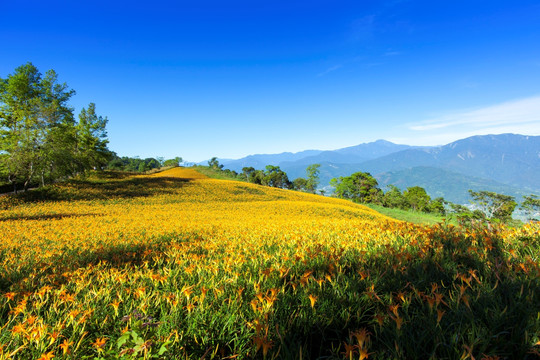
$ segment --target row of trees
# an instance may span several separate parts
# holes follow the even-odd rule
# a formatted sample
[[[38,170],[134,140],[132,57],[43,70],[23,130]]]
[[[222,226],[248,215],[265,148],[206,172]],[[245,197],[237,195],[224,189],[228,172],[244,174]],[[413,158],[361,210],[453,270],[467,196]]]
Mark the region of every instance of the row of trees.
[[[307,167],[306,172],[307,178],[298,178],[292,181],[290,181],[286,173],[281,170],[279,166],[268,165],[265,170],[257,170],[252,167],[244,167],[242,174],[248,182],[263,185],[280,188],[284,188],[294,190],[315,193],[316,190],[319,183],[319,170],[320,164],[314,164]]]
[[[279,166],[267,165],[264,170],[259,170],[252,167],[243,167],[241,174],[233,170],[224,169],[224,165],[219,163],[218,158],[214,157],[208,161],[208,166],[215,171],[220,172],[229,177],[255,184],[273,187],[315,193],[319,182],[319,170],[320,164],[314,164],[307,167],[306,172],[306,178],[298,178],[292,181],[288,177],[288,176]]]
[[[471,208],[446,201],[441,197],[433,199],[428,195],[424,188],[418,186],[410,187],[403,191],[391,184],[386,194],[379,188],[377,180],[370,173],[358,172],[346,177],[333,178],[330,183],[335,189],[335,196],[361,203],[373,203],[387,207],[431,213],[445,214],[450,213],[454,214],[461,222],[468,223],[472,221],[485,222],[509,222],[517,205],[514,197],[487,191],[469,191],[471,198]],[[540,216],[540,199],[534,195],[525,196],[520,208],[528,220],[537,220]]]
[[[335,189],[334,195],[340,198],[349,199],[361,203],[372,203],[391,208],[401,208],[399,209],[445,214],[445,202],[443,198],[432,199],[427,193],[424,188],[418,186],[410,187],[402,193],[399,188],[393,185],[389,185],[389,190],[385,193],[379,188],[377,180],[369,173],[365,172],[358,172],[349,176],[336,178],[332,179],[330,183]]]
[[[83,108],[76,121],[73,108],[67,103],[76,92],[63,83],[59,83],[55,70],[49,70],[43,75],[31,62],[16,68],[13,74],[8,75],[6,79],[0,78],[0,175],[12,185],[15,193],[20,186],[26,191],[31,184],[40,182],[41,184],[85,172],[90,169],[103,168],[109,161],[112,155],[107,146],[108,142],[106,129],[107,117],[97,116],[95,104],[91,102],[87,108]]]
[[[172,167],[179,166],[181,162],[184,160],[180,157],[176,157],[172,159],[168,159],[166,160],[162,157],[152,158],[148,158],[142,159],[138,157],[128,157],[126,156],[120,157],[113,153],[113,157],[107,165],[107,169],[112,170],[116,170],[134,172],[144,172],[164,167]]]

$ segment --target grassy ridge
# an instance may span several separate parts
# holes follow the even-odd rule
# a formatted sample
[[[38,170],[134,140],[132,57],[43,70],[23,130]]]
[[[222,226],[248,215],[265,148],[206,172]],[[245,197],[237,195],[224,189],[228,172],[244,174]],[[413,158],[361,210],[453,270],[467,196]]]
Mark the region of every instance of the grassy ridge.
[[[364,207],[346,201],[232,181],[209,179],[193,170],[177,168],[149,176],[112,176],[72,182],[47,190],[38,202],[8,198],[0,217],[0,307],[0,358],[85,358],[291,358],[361,359],[416,358],[534,358],[540,331],[540,269],[537,262],[540,251],[539,226],[534,224],[518,230],[463,229],[438,225],[429,227],[397,222]]]
[[[446,220],[443,216],[435,214],[418,212],[411,211],[394,208],[389,208],[374,204],[366,204],[364,205],[380,213],[392,218],[403,221],[407,221],[412,223],[424,225],[433,225],[442,223],[446,221]],[[455,221],[451,221],[452,224],[456,225]]]

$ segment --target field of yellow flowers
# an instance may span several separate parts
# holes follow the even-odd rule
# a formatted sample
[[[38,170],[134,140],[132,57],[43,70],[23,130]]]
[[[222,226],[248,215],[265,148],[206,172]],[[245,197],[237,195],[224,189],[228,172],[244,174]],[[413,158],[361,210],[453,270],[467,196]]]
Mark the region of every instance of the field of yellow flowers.
[[[233,181],[209,179],[192,169],[176,168],[152,175],[138,176],[112,172],[32,191],[25,195],[0,197],[0,359],[282,359],[534,359],[540,357],[540,224],[530,224],[518,229],[459,228],[448,225],[425,227],[392,220],[364,207],[347,201]]]

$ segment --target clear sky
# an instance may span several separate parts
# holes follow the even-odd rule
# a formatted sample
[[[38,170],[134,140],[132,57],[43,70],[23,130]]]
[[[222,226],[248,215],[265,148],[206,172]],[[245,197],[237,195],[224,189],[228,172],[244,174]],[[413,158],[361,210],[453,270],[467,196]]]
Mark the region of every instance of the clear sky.
[[[536,1],[460,1],[358,1],[233,0],[225,1],[100,1],[16,1],[0,0],[0,77],[5,77],[20,65],[30,61],[42,72],[52,68],[77,94],[71,101],[77,113],[90,102],[95,102],[98,114],[108,117],[109,147],[120,155],[181,157],[190,161],[200,161],[211,157],[238,158],[249,154],[339,148],[382,139],[413,145],[431,145],[444,144],[470,135],[509,132],[540,136],[540,3]]]

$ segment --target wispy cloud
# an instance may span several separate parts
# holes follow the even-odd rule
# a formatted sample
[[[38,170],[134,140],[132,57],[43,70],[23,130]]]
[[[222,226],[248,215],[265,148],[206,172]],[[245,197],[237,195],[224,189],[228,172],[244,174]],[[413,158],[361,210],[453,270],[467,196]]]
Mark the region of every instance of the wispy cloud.
[[[511,101],[478,109],[451,113],[429,120],[413,124],[409,124],[409,129],[416,131],[426,131],[448,129],[459,127],[463,127],[470,130],[484,130],[498,128],[523,128],[524,126],[535,132],[540,132],[540,96]]]
[[[389,50],[384,53],[384,56],[388,56],[386,57],[401,55],[402,53],[403,52],[397,51]]]
[[[527,135],[540,135],[540,95],[511,101],[476,109],[451,112],[425,121],[407,124],[399,130],[400,134],[388,139],[392,141],[417,145],[443,145],[456,140],[476,135],[515,133]]]
[[[329,73],[333,72],[343,67],[343,64],[340,64],[333,66],[318,74],[316,75],[319,77],[326,75]]]
[[[355,42],[366,41],[364,40],[372,39],[376,20],[376,14],[371,14],[363,17],[359,18],[352,22],[350,30],[350,39]]]

